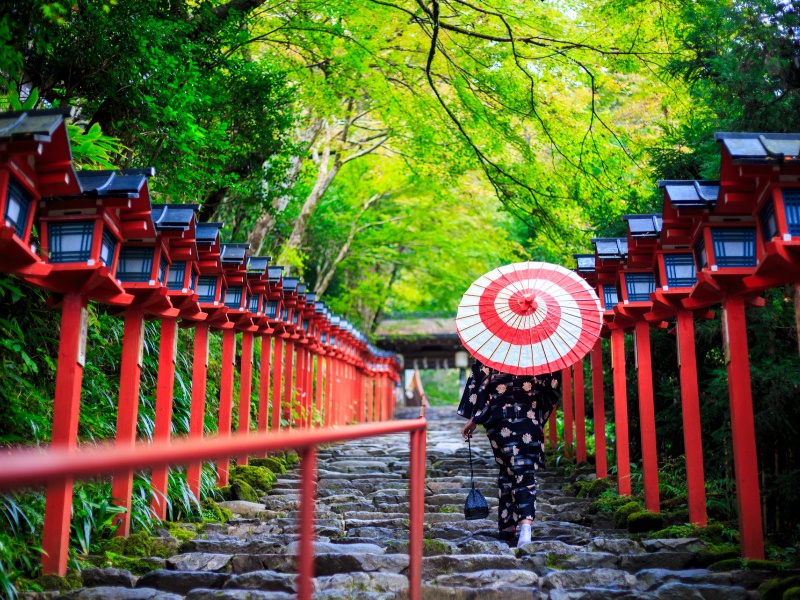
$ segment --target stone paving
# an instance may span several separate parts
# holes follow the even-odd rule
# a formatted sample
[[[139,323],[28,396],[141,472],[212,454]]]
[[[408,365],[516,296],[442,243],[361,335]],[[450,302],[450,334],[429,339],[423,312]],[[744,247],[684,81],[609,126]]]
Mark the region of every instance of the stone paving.
[[[585,512],[589,502],[561,489],[576,478],[593,479],[590,471],[577,471],[570,479],[546,472],[540,474],[538,510],[533,542],[518,551],[497,540],[495,514],[484,520],[465,522],[462,510],[469,483],[466,447],[458,434],[463,423],[450,407],[429,410],[428,460],[423,571],[423,596],[430,599],[541,600],[648,598],[652,599],[743,600],[759,597],[755,590],[768,574],[757,571],[713,572],[701,567],[702,541],[693,539],[636,541],[622,532],[606,528]],[[408,436],[404,434],[332,446],[319,452],[319,490],[317,527],[315,599],[387,599],[407,597],[408,486]],[[275,600],[294,597],[294,561],[297,548],[295,516],[299,505],[297,473],[282,475],[261,504],[241,502],[227,504],[238,516],[226,525],[207,526],[203,537],[182,544],[180,553],[162,562],[164,567],[137,578],[125,571],[101,568],[83,574],[86,587],[59,597],[72,599]],[[481,427],[472,446],[476,462],[476,485],[485,493],[492,508],[496,509],[496,467]]]

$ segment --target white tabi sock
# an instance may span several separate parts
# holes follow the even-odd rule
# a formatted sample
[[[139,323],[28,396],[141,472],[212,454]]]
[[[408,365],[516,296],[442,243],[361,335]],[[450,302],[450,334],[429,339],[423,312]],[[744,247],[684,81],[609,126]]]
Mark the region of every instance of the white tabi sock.
[[[524,524],[520,526],[520,532],[517,547],[520,548],[526,544],[531,543],[531,524]]]

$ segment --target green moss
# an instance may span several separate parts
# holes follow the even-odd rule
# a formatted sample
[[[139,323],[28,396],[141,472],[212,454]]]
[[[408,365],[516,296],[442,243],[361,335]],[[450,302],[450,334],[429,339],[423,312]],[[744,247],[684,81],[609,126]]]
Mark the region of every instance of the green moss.
[[[782,600],[800,600],[800,587],[794,587],[785,591],[783,595]]]
[[[604,492],[613,488],[611,483],[608,479],[604,478],[591,481],[583,481],[575,482],[574,489],[577,497],[582,498],[597,498]]]
[[[548,553],[546,559],[546,566],[551,569],[562,570],[564,569],[564,564],[572,555],[568,555],[553,553]]]
[[[230,510],[220,507],[212,498],[207,498],[200,502],[203,510],[213,515],[213,522],[224,523],[234,517]]]
[[[163,561],[153,558],[129,557],[117,555],[113,553],[106,553],[107,560],[107,564],[117,568],[127,570],[137,576],[141,576],[151,571],[163,568]]]
[[[634,513],[641,512],[642,508],[636,501],[628,501],[627,503],[619,507],[614,513],[613,522],[615,528],[622,529],[627,527],[629,516]]]
[[[604,493],[593,502],[590,504],[588,509],[590,514],[605,513],[614,513],[618,509],[631,501],[631,498],[623,496],[621,497],[609,491]]]
[[[237,480],[245,482],[254,490],[264,493],[270,490],[276,478],[273,472],[265,467],[255,466],[237,466],[230,469],[230,479],[232,483]]]
[[[709,566],[709,570],[716,571],[749,570],[758,570],[779,571],[787,569],[792,565],[778,561],[756,560],[752,560],[737,558],[732,558],[719,561]]]
[[[627,519],[627,528],[633,533],[642,533],[662,529],[664,524],[662,515],[648,511],[632,512]]]
[[[127,556],[138,557],[145,557],[153,555],[153,539],[147,532],[139,532],[130,534],[126,541],[124,554]]]
[[[661,506],[662,510],[668,511],[672,511],[677,509],[684,508],[688,505],[688,498],[686,494],[683,494],[661,501]]]
[[[254,458],[249,460],[249,465],[252,466],[264,467],[276,474],[286,474],[286,467],[283,461],[275,457],[266,457],[264,458]]]
[[[103,546],[103,550],[106,551],[121,555],[125,553],[126,538],[120,537],[114,537],[104,542]]]
[[[283,456],[284,463],[288,467],[293,465],[299,462],[299,456],[297,452],[293,451],[286,451]]]
[[[773,579],[765,581],[758,589],[761,600],[783,600],[784,593],[793,588],[800,586],[800,576],[793,576],[788,578],[778,579]]]
[[[243,480],[236,480],[232,481],[230,487],[232,499],[253,502],[259,502],[259,496],[251,486]]]
[[[163,525],[169,532],[169,533],[181,543],[187,541],[195,539],[197,536],[197,531],[192,525],[192,529],[183,528],[180,523],[166,521],[162,521]]]
[[[225,501],[230,501],[234,499],[232,493],[230,485],[221,487],[215,489],[216,494],[217,494]]]
[[[423,556],[449,555],[453,553],[453,548],[448,544],[440,540],[434,539],[423,539]]]
[[[459,510],[457,506],[455,505],[442,505],[439,510],[439,513],[455,513]]]
[[[42,575],[30,581],[30,583],[44,591],[58,591],[64,593],[74,589],[82,588],[83,584],[82,579],[80,574],[71,570],[63,577],[56,575]]]

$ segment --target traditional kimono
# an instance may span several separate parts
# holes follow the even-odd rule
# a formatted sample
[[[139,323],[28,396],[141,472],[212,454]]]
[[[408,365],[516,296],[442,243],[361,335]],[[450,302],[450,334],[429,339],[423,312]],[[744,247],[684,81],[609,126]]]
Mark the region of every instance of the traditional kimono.
[[[560,391],[561,373],[532,376],[517,376],[499,372],[476,363],[468,380],[457,411],[460,416],[484,425],[500,470],[498,478],[499,496],[498,523],[501,534],[513,532],[518,522],[527,518],[533,519],[535,515],[536,487],[536,471],[544,465],[544,443],[543,426],[557,402]]]

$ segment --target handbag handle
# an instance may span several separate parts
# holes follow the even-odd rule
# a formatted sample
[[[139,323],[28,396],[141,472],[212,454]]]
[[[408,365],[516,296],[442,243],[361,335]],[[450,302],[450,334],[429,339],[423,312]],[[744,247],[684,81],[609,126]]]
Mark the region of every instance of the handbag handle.
[[[467,442],[468,440],[469,456],[469,461],[471,481],[471,485],[472,489],[475,489],[473,469],[471,449],[471,436],[469,436]]]

